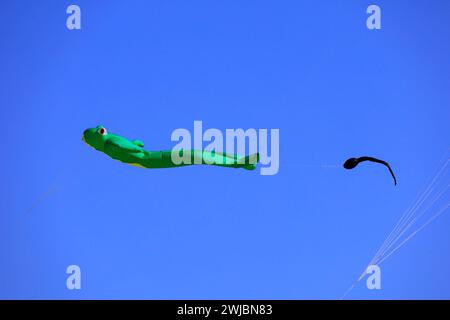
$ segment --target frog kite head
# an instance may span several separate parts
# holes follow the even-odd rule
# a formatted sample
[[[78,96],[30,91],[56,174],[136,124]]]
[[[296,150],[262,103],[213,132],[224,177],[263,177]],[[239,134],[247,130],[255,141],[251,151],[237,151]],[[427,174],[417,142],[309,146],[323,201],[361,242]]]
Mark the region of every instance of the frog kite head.
[[[106,142],[108,134],[106,128],[101,125],[98,126],[94,128],[92,128],[86,129],[83,134],[82,139],[86,144],[99,151],[104,151],[105,142]]]

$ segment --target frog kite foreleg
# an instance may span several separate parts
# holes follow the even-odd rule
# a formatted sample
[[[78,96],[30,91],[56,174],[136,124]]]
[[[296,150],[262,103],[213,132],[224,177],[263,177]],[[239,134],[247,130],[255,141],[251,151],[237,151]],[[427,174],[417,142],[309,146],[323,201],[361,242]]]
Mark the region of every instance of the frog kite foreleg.
[[[211,151],[193,150],[176,150],[154,151],[143,150],[144,144],[141,140],[129,140],[121,136],[110,133],[102,126],[96,126],[98,127],[86,129],[83,134],[82,139],[88,145],[97,150],[106,154],[112,158],[131,165],[146,168],[167,168],[184,166],[198,164],[207,164],[211,165],[235,168],[243,168],[249,170],[254,170],[259,159],[259,154],[257,153],[244,157],[240,157],[235,154],[228,154]],[[172,152],[175,152],[185,159],[191,160],[175,164],[172,159]]]

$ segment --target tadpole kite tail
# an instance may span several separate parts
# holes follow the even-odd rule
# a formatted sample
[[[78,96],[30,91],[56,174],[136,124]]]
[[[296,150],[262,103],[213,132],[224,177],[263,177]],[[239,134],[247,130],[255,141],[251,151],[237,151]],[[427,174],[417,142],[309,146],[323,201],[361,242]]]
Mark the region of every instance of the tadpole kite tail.
[[[144,143],[140,140],[129,140],[121,136],[110,133],[102,126],[96,126],[98,127],[86,129],[83,134],[82,139],[88,145],[96,150],[104,153],[114,159],[130,165],[146,168],[167,168],[184,166],[198,164],[203,164],[234,168],[243,168],[247,170],[254,170],[259,160],[259,152],[245,157],[241,157],[235,154],[231,154],[198,150],[180,150],[148,151],[143,149]],[[172,158],[173,152],[178,153],[179,158],[183,160],[179,163],[175,163]]]
[[[357,158],[351,158],[347,159],[343,165],[345,169],[351,169],[355,168],[358,164],[365,161],[369,161],[382,164],[386,166],[388,169],[394,181],[394,185],[397,185],[397,181],[393,171],[390,166],[387,162],[376,158],[365,156]]]

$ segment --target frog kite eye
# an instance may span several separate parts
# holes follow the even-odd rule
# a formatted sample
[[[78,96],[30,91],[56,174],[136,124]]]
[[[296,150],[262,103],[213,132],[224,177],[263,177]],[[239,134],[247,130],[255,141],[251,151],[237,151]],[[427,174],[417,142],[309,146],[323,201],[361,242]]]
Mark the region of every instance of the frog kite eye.
[[[83,133],[82,140],[87,144],[96,150],[104,153],[113,159],[134,166],[145,168],[165,168],[178,167],[197,164],[220,166],[230,168],[242,168],[248,170],[255,170],[260,157],[258,152],[244,157],[234,154],[189,149],[157,151],[150,151],[143,149],[144,145],[143,141],[139,140],[130,140],[124,137],[109,132],[102,126],[96,126],[98,127],[86,129]]]

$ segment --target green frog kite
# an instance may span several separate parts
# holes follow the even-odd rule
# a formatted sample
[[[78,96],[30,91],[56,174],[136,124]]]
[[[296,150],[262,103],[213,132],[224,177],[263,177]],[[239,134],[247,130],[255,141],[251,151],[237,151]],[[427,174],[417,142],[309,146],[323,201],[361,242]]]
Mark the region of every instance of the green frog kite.
[[[83,134],[82,139],[88,145],[97,150],[106,154],[112,158],[131,165],[146,168],[167,168],[184,166],[196,164],[204,164],[235,168],[243,168],[249,170],[254,170],[259,160],[259,154],[257,153],[244,157],[240,157],[235,154],[228,154],[211,151],[191,150],[148,151],[143,149],[144,143],[139,140],[129,140],[121,136],[106,132],[106,128],[102,126],[96,126],[98,127],[86,129]],[[177,159],[185,161],[172,161],[173,154]]]

